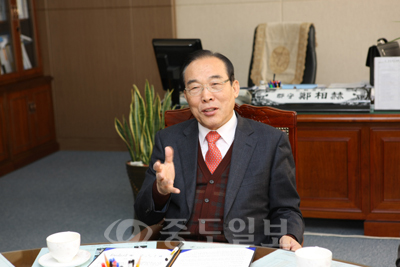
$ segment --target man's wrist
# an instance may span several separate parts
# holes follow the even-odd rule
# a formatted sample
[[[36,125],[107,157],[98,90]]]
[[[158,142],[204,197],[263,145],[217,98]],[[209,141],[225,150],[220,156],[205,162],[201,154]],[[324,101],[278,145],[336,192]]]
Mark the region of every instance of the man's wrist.
[[[158,191],[157,186],[157,181],[154,181],[152,189],[152,195],[156,210],[162,210],[162,209],[168,201],[169,198],[171,194],[163,195]]]

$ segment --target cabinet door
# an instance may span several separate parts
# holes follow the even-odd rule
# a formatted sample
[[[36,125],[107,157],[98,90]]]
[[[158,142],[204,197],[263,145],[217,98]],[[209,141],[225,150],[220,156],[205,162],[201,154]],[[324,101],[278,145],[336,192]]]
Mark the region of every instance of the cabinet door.
[[[1,95],[0,96],[0,162],[8,158],[8,155],[6,143],[6,127],[4,103],[5,98]]]
[[[10,123],[11,146],[12,156],[28,150],[34,147],[55,139],[54,121],[53,112],[51,89],[49,85],[43,85],[36,88],[9,93],[8,97],[10,108]]]
[[[340,218],[361,219],[365,216],[362,209],[362,198],[360,164],[361,160],[360,155],[360,149],[361,129],[356,127],[298,127],[298,136],[297,186],[301,201],[301,208],[305,217]]]
[[[51,89],[49,85],[46,85],[41,87],[33,89],[30,98],[30,100],[33,105],[34,111],[30,113],[33,124],[32,128],[34,129],[34,144],[39,145],[55,139],[54,121],[53,112],[52,100]]]
[[[367,219],[372,220],[399,220],[400,216],[400,188],[399,184],[400,170],[400,127],[372,127],[370,132],[371,144],[371,165],[370,169],[371,173],[371,213],[369,214]]]
[[[28,150],[33,146],[32,129],[32,125],[30,122],[30,113],[32,113],[32,109],[33,105],[29,98],[29,90],[25,90],[21,91],[13,92],[8,94],[9,110],[10,132],[11,146],[11,150],[12,156]]]

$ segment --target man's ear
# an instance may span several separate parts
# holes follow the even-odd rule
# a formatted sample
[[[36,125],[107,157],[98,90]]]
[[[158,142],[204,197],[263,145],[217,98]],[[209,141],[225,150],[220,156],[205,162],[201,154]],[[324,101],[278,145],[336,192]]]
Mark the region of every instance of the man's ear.
[[[239,82],[240,81],[236,80],[232,83],[232,86],[234,90],[235,94],[235,98],[237,98],[239,94],[240,88]]]

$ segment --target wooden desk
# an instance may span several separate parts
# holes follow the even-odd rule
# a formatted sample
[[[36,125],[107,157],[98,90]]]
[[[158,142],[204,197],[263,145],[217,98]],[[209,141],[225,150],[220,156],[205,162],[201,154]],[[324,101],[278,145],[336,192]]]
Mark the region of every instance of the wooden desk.
[[[297,185],[301,200],[301,207],[304,217],[342,219],[354,219],[365,220],[364,225],[365,235],[383,236],[400,236],[400,188],[399,184],[400,172],[400,112],[376,112],[368,114],[298,114],[298,136]]]
[[[8,259],[14,266],[19,267],[31,267],[35,260],[41,249],[33,249],[31,250],[25,250],[8,252],[2,253],[4,257]],[[257,246],[256,249],[253,261],[255,261],[263,257],[276,250],[275,248],[261,247]],[[171,242],[157,241],[157,248],[164,249],[168,248],[171,249],[179,243],[175,241]],[[359,265],[352,263],[350,263],[358,266],[362,266],[364,265]],[[172,247],[167,245],[167,243],[172,245]]]

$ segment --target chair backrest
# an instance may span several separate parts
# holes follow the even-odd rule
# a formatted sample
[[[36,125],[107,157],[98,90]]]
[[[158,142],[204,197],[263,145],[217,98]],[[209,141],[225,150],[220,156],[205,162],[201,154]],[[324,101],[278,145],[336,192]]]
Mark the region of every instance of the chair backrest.
[[[315,28],[312,23],[309,28],[307,43],[306,54],[305,67],[303,76],[301,84],[314,84],[316,79],[317,62],[315,49],[316,47]],[[256,38],[257,26],[254,32],[252,51],[248,77],[248,87],[254,86],[254,83],[251,78],[251,72],[253,65],[254,50],[256,43]]]
[[[279,109],[267,106],[254,106],[246,104],[240,105],[235,104],[235,110],[240,116],[264,123],[270,125],[283,131],[288,134],[289,140],[290,142],[295,163],[297,162],[297,113],[294,111],[281,110]],[[165,126],[168,127],[175,124],[194,118],[189,108],[183,108],[185,109],[169,110],[165,111]]]

